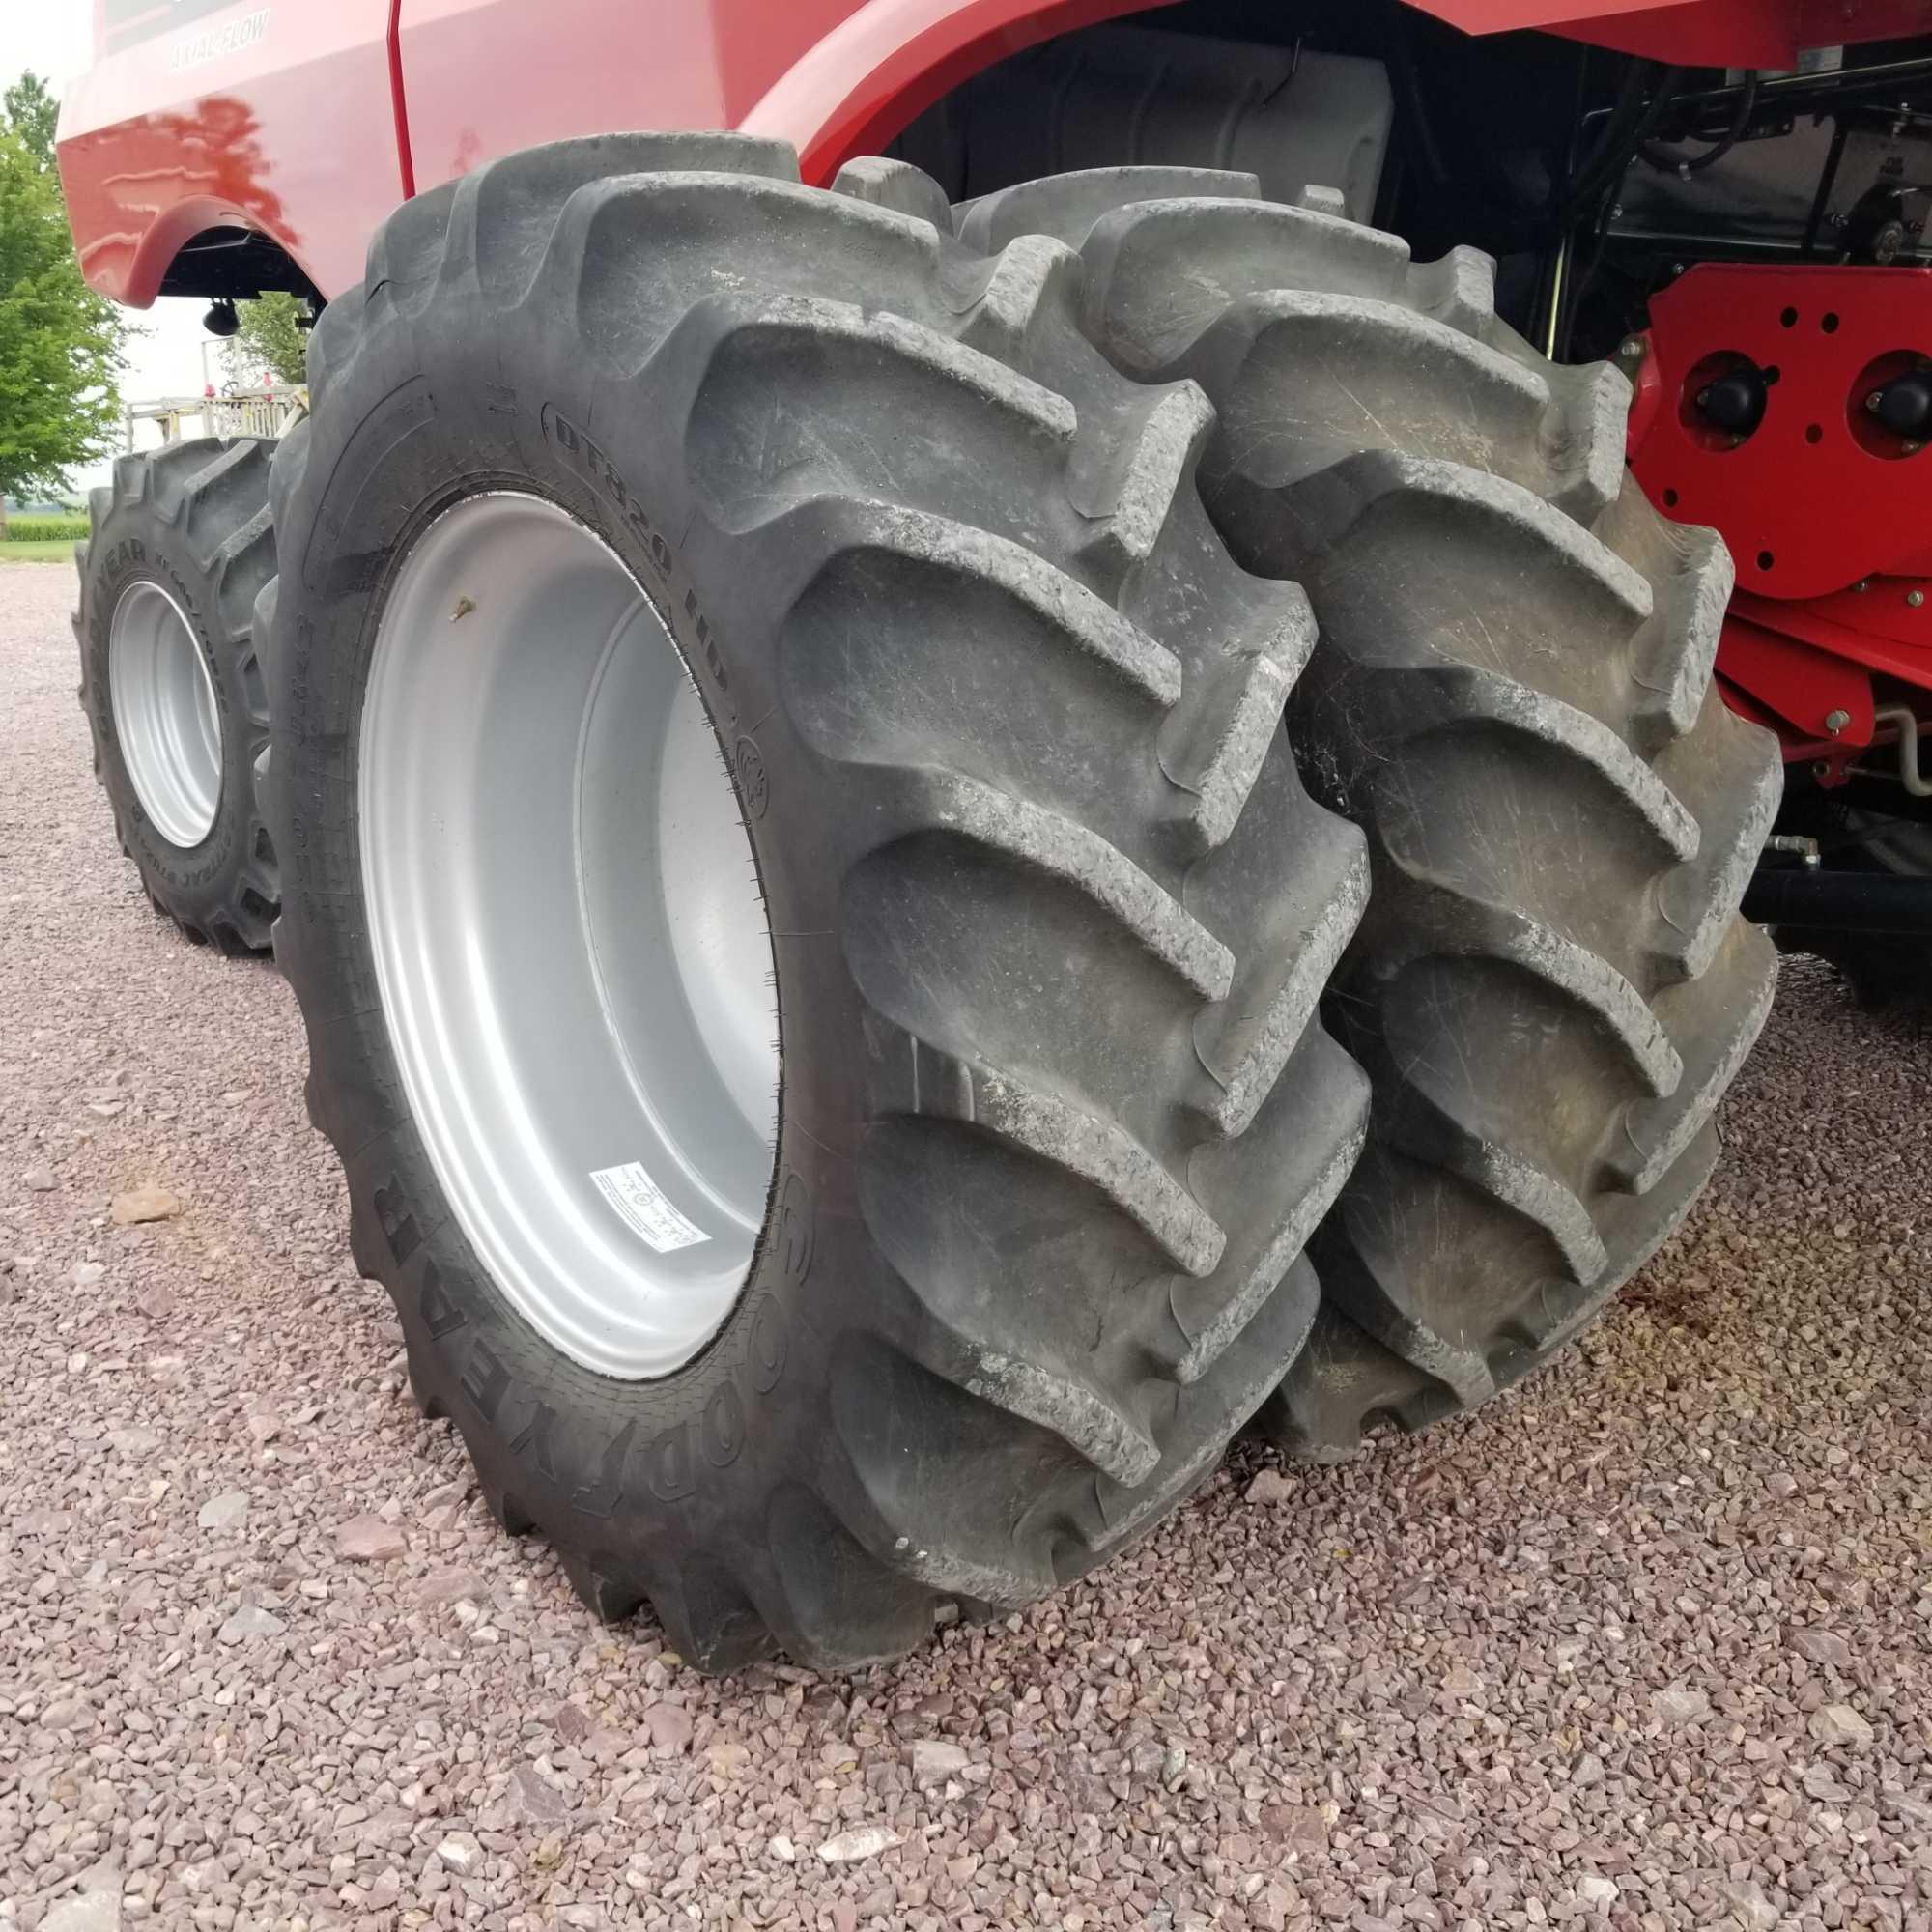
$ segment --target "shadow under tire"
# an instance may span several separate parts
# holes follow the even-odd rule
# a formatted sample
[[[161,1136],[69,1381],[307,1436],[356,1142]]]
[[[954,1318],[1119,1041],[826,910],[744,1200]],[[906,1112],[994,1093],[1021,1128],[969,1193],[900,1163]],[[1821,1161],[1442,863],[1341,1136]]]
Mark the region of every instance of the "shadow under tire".
[[[1881,877],[1909,879],[1932,888],[1932,808],[1916,799],[1884,800],[1882,808],[1864,799],[1854,805],[1815,791],[1788,800],[1780,829],[1819,838],[1830,867]],[[1860,1006],[1872,1011],[1932,1008],[1932,995],[1919,944],[1899,935],[1776,924],[1771,928],[1780,952],[1816,955],[1835,967]]]
[[[1323,1289],[1317,1330],[1261,1420],[1283,1446],[1323,1461],[1348,1456],[1374,1424],[1416,1427],[1484,1402],[1577,1334],[1686,1214],[1717,1157],[1713,1116],[1770,1009],[1774,949],[1736,910],[1777,807],[1782,776],[1773,736],[1727,711],[1711,674],[1732,570],[1716,532],[1671,524],[1652,511],[1622,468],[1629,384],[1610,366],[1556,367],[1495,317],[1492,263],[1472,249],[1415,265],[1401,239],[1344,220],[1321,189],[1295,207],[1263,201],[1253,177],[1186,169],[1118,169],[1025,185],[954,211],[957,233],[985,246],[1023,226],[1076,251],[1086,271],[1083,327],[1122,372],[1153,384],[1194,379],[1217,412],[1199,477],[1209,517],[1244,567],[1302,583],[1321,636],[1289,709],[1289,729],[1311,790],[1367,833],[1374,873],[1369,912],[1331,983],[1325,1012],[1375,1084],[1369,1149],[1311,1247]]]
[[[1320,1299],[1302,1246],[1360,1151],[1368,1087],[1315,1012],[1368,887],[1361,834],[1307,797],[1279,720],[1313,636],[1300,591],[1237,569],[1202,513],[1193,474],[1213,419],[1196,385],[1127,381],[1080,333],[1078,267],[1064,248],[973,249],[899,200],[891,164],[859,165],[831,193],[801,187],[789,149],[741,137],[628,135],[579,140],[504,158],[398,210],[373,241],[365,283],[328,306],[310,346],[313,418],[283,445],[272,483],[283,575],[263,595],[274,732],[265,787],[288,867],[276,946],[309,1032],[311,1114],[344,1159],[356,1260],[396,1300],[419,1401],[461,1430],[497,1519],[550,1539],[580,1596],[604,1618],[651,1603],[683,1657],[717,1671],[778,1648],[820,1667],[851,1667],[912,1648],[950,1600],[981,1614],[1029,1604],[1139,1535],[1188,1494],[1302,1350]],[[490,936],[514,909],[553,969],[541,998],[490,1004],[534,1092],[563,1063],[582,1090],[554,1117],[532,1101],[530,1135],[566,1139],[615,1111],[606,1077],[621,1056],[643,1087],[677,1024],[631,1028],[620,988],[602,1053],[558,1048],[582,973],[621,971],[621,947],[584,943],[543,866],[513,869],[528,825],[570,817],[587,923],[595,923],[599,787],[554,812],[548,758],[480,759],[488,831],[411,808],[382,725],[399,650],[476,639],[479,686],[537,669],[520,716],[574,675],[564,595],[505,619],[536,571],[493,570],[494,541],[423,577],[455,518],[523,520],[622,568],[691,679],[757,877],[777,1030],[775,1142],[743,1278],[699,1340],[651,1357],[535,1292],[498,1223],[507,1202],[481,1198],[411,1030],[384,858],[440,824],[449,851],[419,876],[473,878],[474,922],[414,942],[425,975],[462,958],[500,990]],[[715,1202],[668,1157],[630,1187],[641,1222],[682,1239],[650,1192],[722,1251]],[[654,1280],[633,1220],[578,1187],[569,1226]],[[420,739],[432,769],[484,701],[454,675],[445,729]],[[572,1175],[638,1159],[634,1146],[585,1144]],[[672,875],[639,862],[644,899]]]
[[[116,459],[112,483],[90,492],[91,537],[75,547],[80,601],[71,620],[80,657],[79,699],[92,732],[95,771],[109,800],[122,850],[134,864],[151,903],[192,940],[233,955],[267,951],[278,897],[278,868],[255,793],[255,765],[267,744],[269,718],[253,626],[257,597],[276,567],[267,498],[273,444],[254,440],[202,439]]]

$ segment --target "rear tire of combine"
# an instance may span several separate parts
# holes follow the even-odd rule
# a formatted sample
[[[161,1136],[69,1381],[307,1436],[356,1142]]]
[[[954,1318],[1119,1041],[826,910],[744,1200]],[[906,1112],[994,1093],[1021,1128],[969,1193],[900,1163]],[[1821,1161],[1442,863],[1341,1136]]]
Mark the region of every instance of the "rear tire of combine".
[[[1078,333],[1079,280],[1064,251],[1029,243],[980,255],[874,193],[806,190],[788,149],[731,137],[634,135],[571,142],[497,161],[397,211],[373,242],[366,284],[328,306],[309,352],[314,413],[274,465],[283,576],[265,597],[274,733],[266,789],[288,868],[277,948],[309,1030],[311,1113],[344,1158],[357,1262],[394,1295],[423,1406],[455,1419],[499,1520],[548,1536],[585,1603],[609,1618],[650,1600],[683,1657],[723,1670],[775,1647],[827,1668],[894,1656],[922,1641],[948,1599],[974,1609],[1028,1604],[1139,1535],[1192,1490],[1303,1347],[1319,1297],[1301,1248],[1361,1146],[1367,1083],[1313,1014],[1367,889],[1361,835],[1307,799],[1278,721],[1311,636],[1300,593],[1236,569],[1203,517],[1191,478],[1212,416],[1192,384],[1150,389],[1116,373]]]
[[[1735,912],[1775,813],[1782,778],[1774,738],[1726,710],[1711,673],[1732,575],[1720,539],[1661,519],[1623,474],[1628,383],[1611,367],[1555,368],[1496,320],[1489,259],[1467,249],[1417,266],[1401,240],[1341,219],[1321,190],[1297,208],[1261,202],[1252,176],[1129,168],[1034,183],[955,211],[957,233],[980,247],[1043,230],[1082,258],[1086,331],[1122,371],[1151,384],[1196,380],[1217,411],[1199,478],[1210,517],[1243,566],[1304,586],[1321,638],[1288,714],[1302,771],[1315,794],[1367,832],[1375,872],[1370,910],[1331,987],[1330,1023],[1370,1072],[1376,1095],[1369,1150],[1311,1249],[1324,1291],[1320,1323],[1264,1421],[1284,1445],[1324,1461],[1350,1454],[1373,1423],[1413,1427],[1482,1403],[1578,1333],[1686,1213],[1716,1158],[1715,1109],[1765,1019],[1775,980],[1772,946]]]
[[[275,854],[257,808],[254,767],[268,741],[268,712],[252,627],[257,594],[274,575],[274,546],[267,503],[272,444],[205,438],[117,460],[112,483],[90,494],[92,538],[75,548],[81,593],[73,623],[81,666],[80,700],[92,730],[96,772],[109,799],[123,851],[134,862],[151,903],[192,940],[237,955],[268,948],[278,893]]]

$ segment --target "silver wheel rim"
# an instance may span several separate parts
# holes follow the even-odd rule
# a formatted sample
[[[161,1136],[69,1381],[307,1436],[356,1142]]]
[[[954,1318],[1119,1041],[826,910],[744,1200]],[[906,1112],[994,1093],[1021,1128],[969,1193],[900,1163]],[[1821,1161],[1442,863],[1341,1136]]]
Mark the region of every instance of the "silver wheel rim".
[[[359,730],[359,849],[381,1000],[413,1118],[458,1223],[508,1299],[550,1342],[591,1370],[631,1380],[669,1374],[698,1354],[736,1304],[765,1214],[776,1151],[780,1050],[771,940],[748,833],[710,722],[667,627],[615,554],[577,521],[537,497],[503,492],[465,498],[421,533],[399,569],[379,623]]]
[[[116,603],[110,619],[108,660],[110,700],[122,757],[141,807],[163,838],[180,849],[196,847],[210,835],[218,810],[223,761],[217,700],[209,668],[186,613],[160,584],[141,580],[128,586]]]

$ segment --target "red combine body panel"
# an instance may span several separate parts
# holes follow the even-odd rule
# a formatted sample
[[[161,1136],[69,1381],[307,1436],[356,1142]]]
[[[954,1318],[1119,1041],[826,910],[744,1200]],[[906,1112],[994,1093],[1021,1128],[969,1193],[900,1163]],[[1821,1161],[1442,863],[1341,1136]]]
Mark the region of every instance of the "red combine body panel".
[[[272,238],[321,292],[334,293],[359,277],[366,237],[384,210],[410,191],[397,135],[388,43],[392,0],[352,0],[299,11],[241,6],[152,8],[97,0],[97,61],[67,92],[61,119],[59,157],[78,256],[89,283],[117,301],[142,308],[153,302],[178,251],[211,228],[242,229]]]
[[[190,1],[164,8],[97,0],[98,59],[65,99],[59,152],[77,249],[90,283],[116,300],[141,308],[154,300],[177,250],[209,228],[240,227],[273,238],[325,297],[359,278],[366,237],[396,200],[459,176],[485,158],[538,142],[618,128],[735,127],[791,141],[810,180],[828,180],[846,156],[882,146],[936,98],[1000,59],[1054,35],[1148,9],[1149,0],[715,0],[650,7],[647,60],[638,8],[602,0],[346,0],[303,9]],[[1749,65],[1789,61],[1796,47],[1932,27],[1926,0],[1870,0],[1845,7],[1814,0],[1699,0],[1672,7],[1584,8],[1559,0],[1425,0],[1425,11],[1474,35],[1536,28],[1670,60]]]
[[[1639,0],[1608,8],[1594,0],[1412,0],[1420,9],[1472,35],[1536,29],[1589,43],[1685,66],[1791,68],[1806,49],[1913,35],[1927,31],[1928,14],[1922,0],[1684,0],[1662,6]]]
[[[611,0],[358,0],[306,10],[188,3],[162,9],[98,0],[99,59],[69,92],[62,114],[60,157],[78,254],[91,285],[131,307],[152,303],[179,248],[209,228],[241,227],[274,239],[325,297],[358,279],[368,235],[396,200],[460,176],[488,157],[549,140],[622,128],[743,128],[792,141],[810,179],[829,177],[846,155],[885,140],[946,87],[1038,39],[1143,8],[1140,0],[722,0],[651,9],[648,61],[642,60],[638,11]],[[608,50],[609,58],[558,62],[557,48]]]

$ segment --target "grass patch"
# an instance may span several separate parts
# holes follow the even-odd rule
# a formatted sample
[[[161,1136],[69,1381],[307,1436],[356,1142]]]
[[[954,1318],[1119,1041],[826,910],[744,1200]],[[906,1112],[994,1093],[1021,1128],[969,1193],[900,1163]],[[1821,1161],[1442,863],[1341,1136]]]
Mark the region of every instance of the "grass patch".
[[[0,564],[14,563],[72,563],[73,539],[48,539],[32,541],[14,541],[0,544]]]

